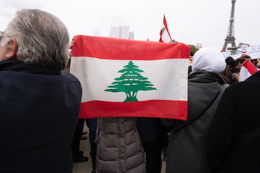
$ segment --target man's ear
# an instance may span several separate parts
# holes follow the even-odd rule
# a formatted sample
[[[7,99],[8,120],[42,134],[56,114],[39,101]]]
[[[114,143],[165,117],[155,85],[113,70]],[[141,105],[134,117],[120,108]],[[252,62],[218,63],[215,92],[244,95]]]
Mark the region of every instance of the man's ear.
[[[15,38],[12,37],[8,44],[6,45],[6,49],[8,49],[8,53],[5,55],[7,59],[16,59],[16,55],[18,48],[17,42],[16,42]]]

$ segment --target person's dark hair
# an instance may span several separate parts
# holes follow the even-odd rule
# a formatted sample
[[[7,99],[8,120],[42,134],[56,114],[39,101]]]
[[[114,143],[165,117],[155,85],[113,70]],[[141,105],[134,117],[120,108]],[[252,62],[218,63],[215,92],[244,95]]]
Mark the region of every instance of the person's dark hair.
[[[251,63],[255,65],[255,67],[258,62],[257,59],[251,59]]]
[[[232,69],[237,65],[235,61],[232,57],[227,57],[225,61],[228,66],[229,64],[230,68],[231,69]]]
[[[241,57],[251,60],[251,57],[247,55],[245,55]]]
[[[190,52],[190,56],[194,56],[194,53],[192,52]]]
[[[231,74],[230,67],[229,69],[228,64],[226,64],[226,66],[225,70],[221,73],[218,74],[221,75],[223,79],[224,79],[227,84],[230,84],[230,80],[229,77]]]
[[[231,72],[234,73],[239,73],[240,72],[240,68],[236,67],[234,69],[233,68]]]
[[[238,64],[240,62],[242,65],[246,59],[242,57],[239,58],[235,60],[236,64]]]

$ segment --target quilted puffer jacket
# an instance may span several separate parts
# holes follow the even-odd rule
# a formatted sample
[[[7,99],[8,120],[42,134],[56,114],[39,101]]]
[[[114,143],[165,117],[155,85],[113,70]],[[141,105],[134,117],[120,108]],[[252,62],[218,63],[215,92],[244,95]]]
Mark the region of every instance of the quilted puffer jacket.
[[[96,172],[99,173],[146,173],[145,167],[145,163],[143,150],[140,139],[137,129],[136,124],[136,119],[132,117],[104,117],[100,119],[100,131],[97,150],[96,165]]]

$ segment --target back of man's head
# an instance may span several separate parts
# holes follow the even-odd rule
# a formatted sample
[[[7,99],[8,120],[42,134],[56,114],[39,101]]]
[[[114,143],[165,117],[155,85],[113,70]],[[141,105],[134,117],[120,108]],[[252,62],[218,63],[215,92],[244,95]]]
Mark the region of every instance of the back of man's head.
[[[47,12],[36,9],[25,9],[16,12],[16,16],[8,25],[5,33],[12,37],[16,39],[18,46],[18,50],[16,56],[17,59],[24,60],[25,63],[37,65],[53,69],[61,70],[65,68],[68,57],[68,53],[69,37],[68,31],[62,21],[55,16]],[[7,44],[10,40],[6,39],[3,45]]]
[[[246,59],[242,57],[239,58],[235,60],[236,64],[240,63],[243,64]]]
[[[230,66],[231,69],[235,67],[236,65],[236,64],[235,60],[231,57],[227,57],[225,60],[226,64]]]

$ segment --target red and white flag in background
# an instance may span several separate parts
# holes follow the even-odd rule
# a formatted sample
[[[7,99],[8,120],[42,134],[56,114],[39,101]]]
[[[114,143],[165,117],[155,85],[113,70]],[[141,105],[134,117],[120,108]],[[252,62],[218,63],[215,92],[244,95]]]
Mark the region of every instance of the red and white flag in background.
[[[240,70],[239,81],[240,82],[245,80],[252,75],[258,71],[256,67],[248,60],[246,60],[246,61],[243,65]]]
[[[165,15],[164,16],[163,21],[163,25],[161,30],[160,33],[160,38],[159,42],[161,42],[168,43],[172,41],[172,39],[170,35],[166,20]]]

